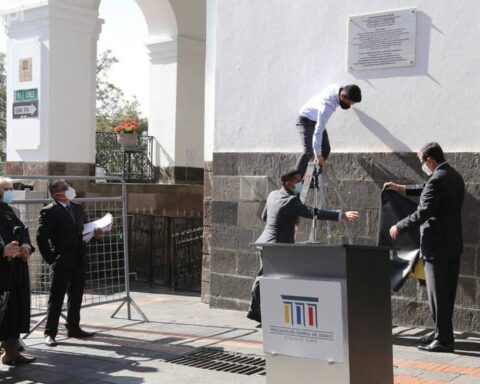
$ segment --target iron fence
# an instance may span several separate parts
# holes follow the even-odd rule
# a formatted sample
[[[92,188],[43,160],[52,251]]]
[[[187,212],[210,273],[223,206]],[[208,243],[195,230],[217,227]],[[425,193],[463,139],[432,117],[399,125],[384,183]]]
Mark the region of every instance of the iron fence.
[[[146,280],[152,285],[156,283],[167,286],[173,289],[196,291],[200,292],[201,286],[202,254],[202,238],[203,230],[202,217],[172,217],[150,214],[129,214],[130,243],[129,261],[132,271],[136,272],[138,277]]]
[[[96,164],[97,170],[101,170],[102,175],[121,177],[127,182],[138,182],[147,183],[155,181],[155,174],[152,160],[153,148],[153,136],[137,135],[137,147],[133,150],[126,150],[121,147],[117,140],[117,136],[115,133],[101,132],[96,132]]]

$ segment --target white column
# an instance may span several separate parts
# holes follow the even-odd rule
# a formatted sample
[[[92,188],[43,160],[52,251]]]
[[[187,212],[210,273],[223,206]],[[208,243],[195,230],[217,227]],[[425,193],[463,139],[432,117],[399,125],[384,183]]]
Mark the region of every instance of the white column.
[[[180,35],[178,39],[178,64],[177,69],[178,73],[177,77],[178,81],[177,88],[177,121],[175,139],[176,154],[175,158],[177,166],[197,168],[203,168],[204,164],[204,128],[205,98],[205,41],[192,38]]]
[[[175,149],[175,143],[177,95],[177,41],[172,39],[161,39],[149,41],[146,45],[149,52],[150,60],[150,97],[149,120],[149,134],[155,137],[154,152],[154,165],[164,168],[171,167],[176,165],[175,158],[176,154]]]
[[[98,12],[91,2],[80,3],[74,0],[49,0],[15,9],[4,10],[3,18],[8,39],[7,66],[8,79],[7,92],[7,162],[56,162],[93,164],[95,160],[95,119],[97,42],[102,22],[98,17]],[[36,89],[38,93],[38,117],[26,118],[14,118],[13,113],[14,91]],[[26,60],[31,63],[31,76],[28,70],[21,77],[20,65]]]
[[[180,36],[177,40],[171,39],[163,39],[149,42],[146,44],[149,51],[151,64],[150,71],[150,100],[149,133],[157,140],[154,165],[162,167],[186,167],[203,168],[204,114],[205,56],[205,41]]]
[[[204,160],[208,162],[213,160],[214,135],[215,121],[215,81],[216,47],[216,34],[217,12],[217,0],[207,0],[207,21],[206,26],[207,30],[206,35],[206,58],[205,63],[206,67],[205,72],[205,107],[204,130]]]

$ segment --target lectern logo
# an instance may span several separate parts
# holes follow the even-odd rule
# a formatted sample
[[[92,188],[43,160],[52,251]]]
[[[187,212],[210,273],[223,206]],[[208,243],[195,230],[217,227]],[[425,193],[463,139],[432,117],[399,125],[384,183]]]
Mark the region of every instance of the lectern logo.
[[[317,314],[318,298],[314,297],[295,296],[287,295],[281,295],[283,303],[284,324],[294,327],[318,328],[318,319]]]

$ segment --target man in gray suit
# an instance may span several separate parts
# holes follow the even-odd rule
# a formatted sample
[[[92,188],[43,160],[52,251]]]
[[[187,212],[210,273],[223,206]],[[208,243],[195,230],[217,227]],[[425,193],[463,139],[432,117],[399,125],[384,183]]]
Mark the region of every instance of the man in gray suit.
[[[326,210],[320,210],[304,205],[298,197],[302,187],[302,175],[299,169],[286,174],[281,177],[282,184],[281,188],[270,193],[267,199],[266,205],[262,215],[262,219],[266,224],[263,232],[256,241],[257,244],[266,243],[295,243],[295,227],[298,223],[299,217],[303,217],[312,219],[315,215],[317,219],[324,220],[338,221],[342,220],[355,221],[358,217],[358,212],[354,211],[347,212]],[[252,290],[252,301],[246,317],[256,321],[261,322],[259,277],[263,275],[263,269],[261,268],[253,285]]]
[[[425,271],[428,299],[433,319],[436,325],[436,329],[432,334],[420,339],[419,349],[434,352],[454,352],[454,340],[452,319],[460,264],[460,257],[463,250],[463,244],[461,210],[464,198],[465,186],[462,176],[446,162],[442,149],[439,144],[432,142],[422,147],[418,154],[423,170],[429,178],[426,184],[409,186],[401,185],[390,182],[385,184],[385,188],[412,195],[420,195],[420,201],[416,211],[390,228],[390,234],[393,239],[413,228],[420,227],[421,236],[420,243],[421,254],[425,262]]]

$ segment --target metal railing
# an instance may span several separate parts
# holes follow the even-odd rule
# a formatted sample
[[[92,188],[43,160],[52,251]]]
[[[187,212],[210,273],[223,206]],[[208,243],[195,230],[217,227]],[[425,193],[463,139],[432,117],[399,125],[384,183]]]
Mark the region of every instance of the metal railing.
[[[86,307],[115,302],[120,302],[119,306],[112,315],[113,318],[123,306],[127,303],[127,317],[131,320],[131,306],[133,306],[145,321],[149,321],[131,297],[130,292],[128,253],[128,230],[126,192],[126,185],[124,180],[118,177],[106,177],[107,181],[121,183],[122,187],[121,195],[108,197],[80,198],[73,200],[83,205],[89,221],[98,219],[107,213],[112,214],[113,218],[112,229],[98,240],[87,243],[87,279],[83,298],[82,307]],[[37,187],[22,199],[15,199],[11,205],[17,208],[22,221],[29,228],[32,244],[36,247],[35,233],[38,227],[39,211],[53,200],[47,197],[46,183],[53,178],[64,179],[70,182],[96,181],[99,177],[79,176],[9,176],[13,181],[23,180],[34,181]],[[48,304],[48,298],[50,290],[50,267],[43,260],[39,252],[33,253],[29,263],[31,286],[31,304],[32,316],[43,316],[31,330],[33,331],[45,321]]]
[[[133,214],[129,216],[130,246],[130,262],[131,268],[140,279],[146,280],[152,285],[156,283],[180,290],[200,291],[201,287],[202,253],[202,238],[203,230],[201,217],[172,217],[150,214]]]
[[[153,136],[137,135],[137,145],[135,149],[131,150],[126,150],[117,142],[117,133],[100,132],[96,132],[96,164],[97,170],[100,169],[105,176],[111,176],[122,177],[126,182],[149,183],[155,181],[155,174],[152,160],[153,148]]]

